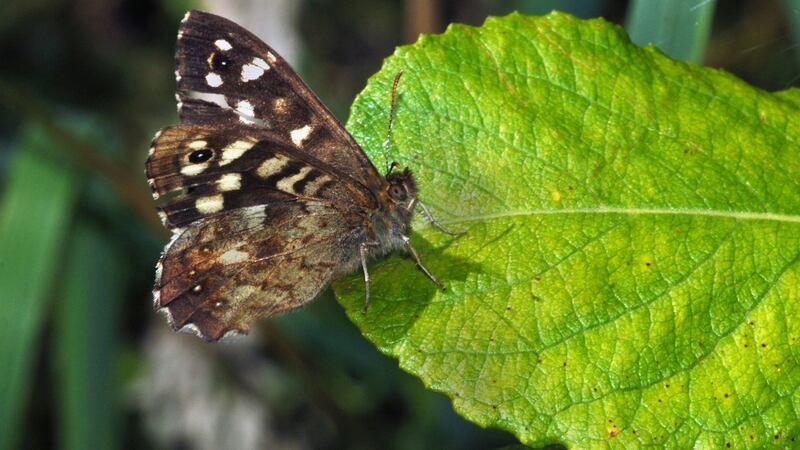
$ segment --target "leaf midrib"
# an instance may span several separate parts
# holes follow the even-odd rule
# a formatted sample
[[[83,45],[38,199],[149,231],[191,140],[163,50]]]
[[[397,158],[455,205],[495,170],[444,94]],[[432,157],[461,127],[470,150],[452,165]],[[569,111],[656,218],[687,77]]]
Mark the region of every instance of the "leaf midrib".
[[[766,212],[731,211],[684,208],[633,208],[611,207],[597,207],[591,208],[538,209],[526,210],[512,210],[501,212],[470,216],[463,216],[441,221],[447,224],[452,224],[468,222],[478,222],[507,217],[528,216],[564,215],[597,214],[611,214],[635,216],[652,215],[726,218],[734,220],[751,221],[768,221],[800,224],[800,215],[795,215]]]

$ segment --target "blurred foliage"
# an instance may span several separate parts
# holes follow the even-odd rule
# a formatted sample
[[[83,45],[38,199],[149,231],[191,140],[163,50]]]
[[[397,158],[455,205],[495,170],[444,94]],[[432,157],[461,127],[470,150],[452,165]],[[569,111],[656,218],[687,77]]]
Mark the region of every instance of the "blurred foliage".
[[[667,54],[676,59],[699,63],[703,60],[703,55],[707,44],[711,26],[711,19],[715,8],[716,0],[666,0],[655,2],[644,0],[633,0],[626,27],[632,41],[641,46],[648,44],[654,44]]]
[[[456,415],[445,397],[430,392],[365,340],[328,295],[306,309],[262,324],[260,333],[241,345],[206,346],[170,333],[158,334],[166,325],[150,308],[153,266],[165,241],[141,172],[152,132],[177,120],[174,110],[173,50],[177,25],[185,10],[203,4],[181,0],[112,1],[12,0],[0,3],[0,180],[0,335],[0,361],[5,369],[0,378],[0,448],[116,448],[199,447],[188,433],[203,427],[171,417],[178,429],[156,429],[158,401],[147,402],[147,392],[155,392],[167,376],[187,385],[199,374],[179,371],[157,372],[154,361],[167,368],[183,354],[208,363],[201,369],[210,373],[208,390],[250,413],[235,417],[262,417],[258,437],[285,448],[491,448],[516,443],[508,433],[481,429]],[[406,3],[394,0],[346,2],[330,0],[304,0],[294,21],[303,46],[298,68],[321,98],[344,120],[353,98],[402,38]],[[797,81],[799,71],[797,20],[787,20],[782,5],[796,14],[796,1],[753,0],[718,3],[704,62],[728,70],[765,89],[781,89]],[[626,18],[628,2],[606,0],[539,1],[437,0],[439,23],[428,32],[442,32],[449,22],[482,23],[485,17],[517,9],[533,15],[557,6],[585,17],[599,15],[621,24]],[[186,403],[187,407],[169,411],[222,421],[226,412],[209,404]],[[161,360],[158,349],[178,349]],[[272,8],[280,2],[264,1],[263,8]]]

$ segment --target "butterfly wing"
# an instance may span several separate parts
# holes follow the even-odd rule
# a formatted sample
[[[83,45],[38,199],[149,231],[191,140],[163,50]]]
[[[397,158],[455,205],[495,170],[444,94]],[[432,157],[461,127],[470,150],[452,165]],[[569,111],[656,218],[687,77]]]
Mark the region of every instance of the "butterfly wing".
[[[166,195],[169,199],[159,207],[163,222],[170,229],[188,226],[197,221],[213,215],[224,214],[232,210],[276,202],[293,201],[318,201],[333,204],[341,211],[362,211],[374,208],[375,196],[360,183],[330,166],[287,145],[270,131],[238,126],[229,128],[195,125],[180,125],[162,130],[154,139],[146,165],[146,174],[156,200]]]
[[[167,245],[158,266],[154,291],[155,307],[167,311],[172,327],[192,329],[207,340],[216,340],[229,332],[246,333],[252,320],[299,307],[314,299],[329,283],[334,276],[353,270],[359,242],[365,239],[366,211],[374,198],[361,184],[326,164],[283,143],[271,131],[240,127],[224,128],[196,125],[180,125],[162,130],[155,139],[145,168],[154,196],[165,200],[159,207],[165,225],[174,231],[173,240]]]
[[[176,48],[179,113],[183,123],[188,124],[226,126],[243,125],[271,130],[283,140],[344,173],[349,174],[367,188],[380,188],[381,176],[352,137],[285,61],[272,49],[251,33],[231,21],[215,15],[198,11],[189,11],[180,26]]]
[[[154,140],[145,169],[154,197],[164,200],[159,208],[164,224],[174,233],[159,262],[154,290],[155,307],[167,312],[173,328],[190,328],[208,340],[216,340],[230,332],[246,332],[254,319],[299,307],[314,299],[336,276],[354,270],[359,262],[358,246],[367,240],[371,214],[380,210],[376,194],[386,183],[351,136],[277,53],[249,32],[224,18],[191,10],[180,26],[176,50],[179,111],[182,125],[164,129]]]
[[[155,307],[166,311],[172,328],[193,330],[206,340],[217,340],[229,333],[246,333],[253,320],[300,307],[314,299],[337,275],[354,270],[359,261],[353,260],[362,231],[358,217],[345,214],[323,202],[304,202],[288,200],[243,208],[225,214],[208,218],[193,226],[178,232],[159,262],[155,290]]]

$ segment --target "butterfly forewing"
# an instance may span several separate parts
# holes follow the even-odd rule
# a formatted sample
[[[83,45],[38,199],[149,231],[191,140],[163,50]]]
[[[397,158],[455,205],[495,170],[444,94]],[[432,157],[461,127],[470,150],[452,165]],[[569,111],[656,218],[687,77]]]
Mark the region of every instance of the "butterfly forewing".
[[[171,229],[184,226],[208,216],[251,206],[294,199],[313,199],[332,202],[339,208],[363,209],[374,203],[373,195],[359,183],[326,164],[298,151],[282,142],[270,131],[243,127],[223,128],[195,125],[182,125],[164,129],[156,136],[146,166],[146,172],[155,198],[175,192],[180,192],[159,207],[166,226]]]
[[[187,124],[242,125],[270,129],[287,143],[348,174],[368,188],[378,188],[381,177],[356,142],[291,68],[276,52],[251,33],[229,20],[199,11],[190,11],[186,16],[180,28],[176,51],[179,109],[182,122]]]

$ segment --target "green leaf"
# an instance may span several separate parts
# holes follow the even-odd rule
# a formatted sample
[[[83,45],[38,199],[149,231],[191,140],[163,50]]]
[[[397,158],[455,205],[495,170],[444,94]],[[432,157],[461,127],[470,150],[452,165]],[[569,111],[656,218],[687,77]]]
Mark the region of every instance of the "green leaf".
[[[626,27],[631,37],[632,41],[640,45],[653,44],[672,57],[678,59],[693,62],[701,62],[706,47],[708,43],[716,0],[634,0],[631,5]]]
[[[800,266],[800,119],[798,90],[775,95],[756,89],[724,72],[673,61],[653,47],[637,48],[620,28],[599,20],[582,21],[556,12],[540,19],[518,15],[490,19],[480,28],[452,25],[444,35],[424,37],[416,44],[398,49],[355,102],[348,127],[380,167],[386,167],[380,146],[386,129],[391,79],[404,68],[391,158],[411,167],[419,180],[421,198],[446,225],[468,232],[454,239],[417,218],[412,239],[428,268],[449,288],[441,293],[406,259],[396,256],[371,265],[373,299],[367,316],[360,313],[365,288],[360,273],[336,283],[335,294],[367,338],[432,389],[448,394],[458,412],[478,424],[511,430],[528,446],[559,442],[580,448],[606,446],[636,448],[649,444],[685,448],[792,446],[799,433],[800,369]]]
[[[55,353],[56,379],[60,382],[59,423],[60,449],[110,449],[119,447],[119,400],[116,386],[114,357],[117,353],[118,310],[123,301],[119,259],[111,250],[99,231],[79,221],[74,231],[64,279],[64,286],[56,306]]]
[[[0,449],[15,448],[20,435],[25,402],[33,379],[32,366],[39,356],[38,340],[48,299],[48,290],[60,267],[63,240],[69,228],[73,203],[77,192],[77,180],[73,172],[45,156],[57,144],[39,128],[29,130],[19,144],[19,148],[9,165],[9,174],[0,204],[0,365],[3,369],[0,378]]]

